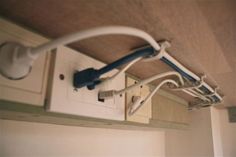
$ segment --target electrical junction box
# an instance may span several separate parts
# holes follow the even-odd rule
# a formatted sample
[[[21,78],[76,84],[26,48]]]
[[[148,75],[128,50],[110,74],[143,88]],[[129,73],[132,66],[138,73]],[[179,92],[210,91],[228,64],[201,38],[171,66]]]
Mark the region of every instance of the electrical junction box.
[[[49,77],[51,78],[50,83],[47,106],[47,110],[52,112],[56,112],[75,115],[90,117],[106,119],[117,120],[124,120],[125,102],[125,95],[118,95],[111,99],[106,100],[103,102],[98,100],[98,92],[101,90],[117,90],[125,88],[125,74],[120,75],[113,80],[107,84],[95,86],[97,87],[93,90],[89,90],[85,87],[76,89],[73,86],[73,75],[75,71],[80,71],[92,67],[98,69],[104,66],[105,64],[85,55],[78,52],[67,47],[61,46],[56,49],[54,53],[52,53],[52,59],[53,61],[52,70]],[[101,77],[106,77],[111,76],[119,70],[114,70],[107,74]]]
[[[19,80],[11,80],[4,77],[0,74],[0,100],[9,101],[33,105],[42,106],[44,105],[45,95],[46,89],[47,77],[49,66],[49,57],[50,59],[49,53],[42,53],[37,59],[34,64],[31,71],[27,77],[23,79]],[[24,29],[3,19],[0,18],[0,45],[8,41],[18,42],[23,44],[27,46],[35,46],[39,45],[48,41],[47,39],[40,36]]]
[[[142,100],[144,100],[150,92],[150,88],[148,85],[144,85],[137,88],[136,88],[126,93],[126,120],[129,121],[137,122],[142,123],[148,123],[152,116],[152,101],[151,99],[137,110],[133,115],[129,115],[128,112],[127,108],[128,108],[130,103],[131,103],[133,95],[134,96],[140,96]],[[127,76],[126,79],[126,85],[127,87],[132,85],[139,81]]]

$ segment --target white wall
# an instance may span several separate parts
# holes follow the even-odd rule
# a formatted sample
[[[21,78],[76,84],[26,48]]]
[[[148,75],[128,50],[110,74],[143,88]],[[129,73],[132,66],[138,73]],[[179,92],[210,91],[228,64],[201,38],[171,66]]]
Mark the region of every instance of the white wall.
[[[221,131],[222,142],[223,154],[224,157],[236,157],[236,123],[229,123],[227,110],[219,110],[220,119]]]
[[[92,157],[107,157],[105,156],[114,157],[120,156],[125,157],[147,157],[151,156],[160,157],[225,157],[236,157],[236,124],[228,122],[227,110],[215,110],[214,114],[208,108],[191,112],[190,116],[192,122],[188,130],[142,131],[120,130],[107,129],[87,128],[46,124],[25,122],[21,122],[5,120],[0,120],[0,157],[32,157],[36,156],[43,157],[69,157],[73,156]]]
[[[214,156],[217,157],[223,157],[222,138],[221,136],[222,134],[221,129],[220,118],[219,111],[221,111],[213,107],[211,107],[211,113],[212,129],[213,142],[214,150]]]
[[[213,128],[212,129],[213,135],[214,147],[215,157],[235,157],[236,155],[236,123],[229,123],[227,110],[220,110],[213,108],[211,109],[212,119],[212,124]]]
[[[170,130],[166,131],[166,157],[212,157],[214,156],[211,126],[211,117],[209,108],[199,110],[195,111],[191,111],[190,113],[191,124],[189,129],[184,131],[176,130]]]
[[[4,120],[0,120],[0,156],[4,157],[73,157],[77,156],[84,157],[120,157],[118,156],[127,157],[165,157],[165,133],[162,131],[141,131],[119,130],[108,129],[86,128],[45,124],[25,122],[21,122]]]

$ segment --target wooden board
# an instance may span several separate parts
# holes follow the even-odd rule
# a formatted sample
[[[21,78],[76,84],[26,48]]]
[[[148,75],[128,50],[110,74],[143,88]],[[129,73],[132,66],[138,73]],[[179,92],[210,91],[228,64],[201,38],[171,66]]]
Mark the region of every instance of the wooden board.
[[[187,129],[188,125],[184,124],[159,121],[160,120],[153,121],[148,124],[124,121],[120,121],[101,119],[79,116],[64,114],[47,112],[41,107],[35,106],[16,103],[3,101],[0,101],[0,119],[4,119],[22,121],[26,121],[42,123],[55,124],[61,125],[78,126],[85,127],[108,128],[116,129],[143,130],[157,130],[161,128],[178,129]]]
[[[0,13],[1,15],[51,38],[56,38],[66,34],[96,26],[109,25],[123,25],[130,26],[142,29],[148,32],[157,40],[166,39],[171,41],[172,46],[169,50],[171,55],[198,74],[204,73],[208,76],[207,81],[213,86],[219,86],[223,94],[226,96],[224,106],[236,105],[236,86],[235,82],[236,68],[236,48],[235,44],[236,36],[236,18],[235,1],[220,0],[212,1],[193,0],[189,1],[184,0],[176,1],[148,0],[149,1],[137,0],[128,0],[124,1],[120,0],[84,0],[66,0],[42,0],[38,1],[34,0],[29,1],[27,0],[0,0]],[[70,45],[72,47],[106,63],[109,63],[128,53],[133,48],[145,44],[145,42],[135,38],[120,36],[106,36],[86,40]],[[157,73],[170,70],[166,65],[158,61],[148,62],[150,63],[137,64],[128,71],[139,78],[144,78]]]
[[[189,118],[188,103],[184,100],[177,97],[169,93],[167,93],[163,91],[159,92],[158,92],[153,96],[152,101],[152,119],[154,120],[158,120],[166,122],[177,123],[189,124]]]

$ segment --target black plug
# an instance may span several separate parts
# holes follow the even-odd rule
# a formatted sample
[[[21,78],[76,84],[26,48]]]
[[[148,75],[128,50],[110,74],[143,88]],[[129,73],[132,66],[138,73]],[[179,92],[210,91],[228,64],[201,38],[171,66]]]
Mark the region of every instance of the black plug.
[[[95,83],[99,78],[100,77],[96,69],[92,68],[90,68],[80,71],[75,72],[73,78],[73,84],[75,88],[81,88],[86,86],[90,86],[94,85],[94,81]]]

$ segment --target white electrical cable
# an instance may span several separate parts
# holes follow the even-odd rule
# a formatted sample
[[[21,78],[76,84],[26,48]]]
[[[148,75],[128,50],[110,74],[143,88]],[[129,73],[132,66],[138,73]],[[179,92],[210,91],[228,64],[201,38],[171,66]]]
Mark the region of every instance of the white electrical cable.
[[[210,100],[204,96],[197,92],[192,89],[188,89],[188,91],[194,94],[199,98],[204,101],[212,102],[210,101],[212,100]]]
[[[7,78],[14,79],[20,79],[28,75],[35,60],[36,60],[40,53],[46,52],[60,46],[66,45],[71,43],[77,41],[103,35],[112,35],[110,34],[119,35],[127,35],[141,38],[150,44],[156,51],[160,51],[160,47],[153,37],[144,31],[135,28],[122,26],[105,26],[103,27],[97,27],[77,32],[73,33],[57,39],[48,42],[36,47],[27,47],[21,44],[13,42],[7,42],[6,44],[2,44],[0,48],[0,74]]]
[[[178,83],[176,81],[169,79],[165,79],[167,80],[164,80],[156,86],[154,90],[150,93],[149,94],[145,99],[138,104],[137,104],[134,106],[131,105],[129,111],[129,115],[132,115],[136,112],[146,103],[150,100],[153,96],[161,87],[162,86],[167,83],[171,83],[178,87],[179,87]]]
[[[194,97],[198,97],[198,96],[189,91],[185,89],[182,89],[182,91]]]
[[[146,84],[147,84],[153,81],[164,77],[173,75],[178,77],[181,84],[182,85],[184,85],[184,81],[182,77],[179,73],[174,71],[169,71],[171,72],[166,72],[161,74],[157,74],[151,77],[144,80],[142,80],[139,82],[135,84],[125,88],[117,91],[117,90],[100,91],[99,94],[98,93],[100,99],[107,99],[112,98],[116,95],[120,95],[134,89]]]
[[[168,76],[174,75],[178,77],[180,81],[180,82],[183,86],[184,82],[182,77],[178,72],[172,71],[168,72],[167,72],[160,74],[158,74],[146,79],[139,82],[135,84],[121,90],[117,91],[115,91],[115,95],[119,95],[129,91],[136,88],[149,83],[155,80]]]
[[[195,80],[200,81],[200,77],[199,77],[192,72],[186,68],[180,63],[175,59],[167,53],[163,53],[163,57],[164,57],[170,61],[179,68],[186,73],[195,79]]]
[[[123,73],[128,69],[134,64],[142,59],[142,57],[140,57],[132,61],[127,65],[119,71],[112,76],[107,78],[103,81],[101,82],[103,83],[99,84],[99,86],[102,85],[106,84],[111,81],[115,79],[117,77]]]
[[[167,53],[163,53],[163,57],[164,57],[173,63],[179,68],[186,73],[195,79],[195,80],[199,81],[202,79],[195,74],[186,68],[180,63],[175,59]],[[213,93],[214,91],[207,83],[203,81],[202,84],[202,86],[205,86],[209,91]],[[222,97],[216,92],[215,94],[220,100],[221,101],[222,101]],[[202,91],[196,88],[196,90],[198,90],[199,92],[203,92]],[[184,91],[184,92],[188,93],[185,91]]]
[[[194,97],[196,97],[205,101],[209,101],[209,99],[205,97],[206,96],[202,94],[204,94],[203,91],[202,91],[198,88],[201,87],[203,83],[203,80],[200,81],[202,82],[198,85],[190,87],[184,87],[171,89],[175,91],[180,91],[180,90]],[[198,91],[195,91],[196,90]]]
[[[210,102],[214,101],[214,99],[210,97],[206,96],[206,94],[198,88],[195,88],[191,89],[193,92],[194,90],[192,89],[194,89],[197,91],[196,94],[198,92],[201,97],[202,98],[198,97],[201,99],[206,99],[204,100]]]
[[[135,28],[122,26],[105,26],[103,27],[97,27],[85,30],[70,34],[41,45],[35,48],[32,48],[32,54],[36,54],[50,50],[55,48],[61,45],[66,45],[76,41],[87,39],[93,37],[104,35],[109,35],[113,34],[122,35],[126,35],[138,37],[148,42],[154,49],[158,51],[160,50],[160,46],[159,45],[155,40],[154,38],[144,31]]]

